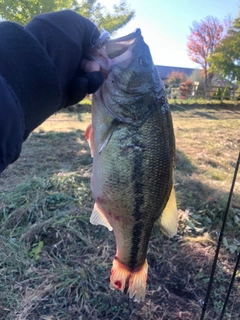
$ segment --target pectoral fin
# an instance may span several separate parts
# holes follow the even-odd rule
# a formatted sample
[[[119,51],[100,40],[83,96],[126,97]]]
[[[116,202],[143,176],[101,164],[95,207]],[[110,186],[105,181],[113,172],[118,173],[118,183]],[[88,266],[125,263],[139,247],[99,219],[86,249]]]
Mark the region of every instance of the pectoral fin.
[[[178,222],[178,212],[177,208],[175,195],[174,188],[172,188],[169,199],[161,215],[157,221],[157,223],[159,226],[162,232],[169,237],[173,237],[177,232]]]
[[[106,218],[103,212],[97,203],[95,203],[94,206],[91,217],[90,218],[90,222],[94,225],[102,225],[108,228],[109,231],[112,231],[113,229],[112,227]]]
[[[106,132],[102,143],[100,146],[99,151],[98,149],[99,155],[107,145],[109,142],[116,127],[119,122],[115,119],[112,123],[110,127]]]
[[[94,130],[93,132],[92,124],[89,124],[89,125],[86,130],[85,133],[85,137],[88,142],[91,152],[91,155],[93,158],[94,154]]]

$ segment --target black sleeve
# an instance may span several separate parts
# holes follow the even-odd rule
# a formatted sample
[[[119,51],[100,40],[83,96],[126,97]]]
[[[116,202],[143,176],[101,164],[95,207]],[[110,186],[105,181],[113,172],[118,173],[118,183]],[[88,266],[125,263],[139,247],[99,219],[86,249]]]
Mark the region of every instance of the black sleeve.
[[[8,164],[12,162],[18,158],[20,153],[23,140],[24,132],[24,121],[22,109],[15,94],[11,88],[7,84],[5,80],[1,76],[0,79],[0,136],[0,173],[6,168]]]
[[[19,157],[23,141],[28,137],[29,133],[60,108],[60,98],[59,81],[55,67],[47,54],[38,41],[26,30],[21,26],[15,23],[9,22],[1,22],[0,25],[0,172],[2,172],[8,165]]]
[[[28,31],[18,24],[11,22],[0,22],[0,74],[12,88],[18,98],[23,110],[25,121],[25,127],[24,140],[30,132],[56,111],[58,110],[60,101],[59,81],[55,67],[46,52],[41,45]]]

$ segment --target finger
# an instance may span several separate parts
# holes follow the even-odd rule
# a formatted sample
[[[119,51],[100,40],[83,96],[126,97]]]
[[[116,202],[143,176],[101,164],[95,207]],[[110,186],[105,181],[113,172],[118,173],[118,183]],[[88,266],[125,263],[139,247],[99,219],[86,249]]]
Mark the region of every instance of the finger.
[[[65,107],[76,104],[77,103],[83,99],[87,95],[88,87],[88,79],[84,78],[76,78],[72,83],[69,90],[68,96],[68,100]]]
[[[83,99],[87,94],[91,94],[97,91],[102,84],[104,80],[104,77],[102,73],[98,71],[88,73],[83,76],[85,77],[76,78],[72,83],[69,90],[68,97],[69,97],[67,103],[66,102],[66,107],[77,103]]]
[[[97,91],[103,83],[104,81],[104,75],[100,72],[95,71],[95,72],[88,73],[84,76],[88,81],[88,89],[87,93],[90,94],[91,94]]]
[[[85,59],[83,59],[81,63],[81,70],[87,73],[96,71],[100,71],[100,66],[96,61],[92,61]]]

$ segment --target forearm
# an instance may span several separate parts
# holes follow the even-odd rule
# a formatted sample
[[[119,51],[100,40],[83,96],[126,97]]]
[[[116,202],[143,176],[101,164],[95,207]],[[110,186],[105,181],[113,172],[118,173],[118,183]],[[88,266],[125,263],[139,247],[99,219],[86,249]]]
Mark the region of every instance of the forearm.
[[[23,141],[28,137],[29,133],[60,108],[60,95],[58,77],[54,65],[44,50],[35,38],[22,27],[14,23],[8,22],[2,22],[0,25],[0,173],[7,167],[7,165],[18,159]]]
[[[20,25],[10,22],[2,22],[0,25],[0,74],[15,93],[22,110],[24,116],[25,122],[23,139],[24,141],[32,130],[33,130],[51,115],[59,109],[60,105],[60,94],[58,77],[54,65],[45,51],[34,37]]]

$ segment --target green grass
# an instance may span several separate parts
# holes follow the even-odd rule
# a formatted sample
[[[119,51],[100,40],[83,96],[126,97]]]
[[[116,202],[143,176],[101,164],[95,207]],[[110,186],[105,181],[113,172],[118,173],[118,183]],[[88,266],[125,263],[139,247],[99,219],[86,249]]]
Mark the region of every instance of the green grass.
[[[109,279],[112,262],[115,252],[115,242],[113,233],[100,226],[92,226],[89,222],[93,201],[90,188],[91,166],[92,161],[87,143],[84,137],[84,132],[91,119],[90,113],[82,112],[66,111],[53,116],[35,131],[24,145],[20,159],[0,175],[0,320],[70,319],[145,320],[191,320],[200,318],[201,309],[198,302],[204,298],[218,238],[216,234],[220,229],[239,149],[240,111],[226,108],[183,107],[172,107],[177,146],[175,178],[177,199],[179,210],[179,233],[174,239],[168,239],[154,226],[150,242],[148,254],[149,270],[146,299],[145,303],[135,304],[119,291],[110,291],[109,286]],[[240,246],[240,182],[238,177],[225,233],[206,319],[218,319]],[[227,309],[226,319],[235,319],[239,318],[240,302],[240,279],[238,273]]]

